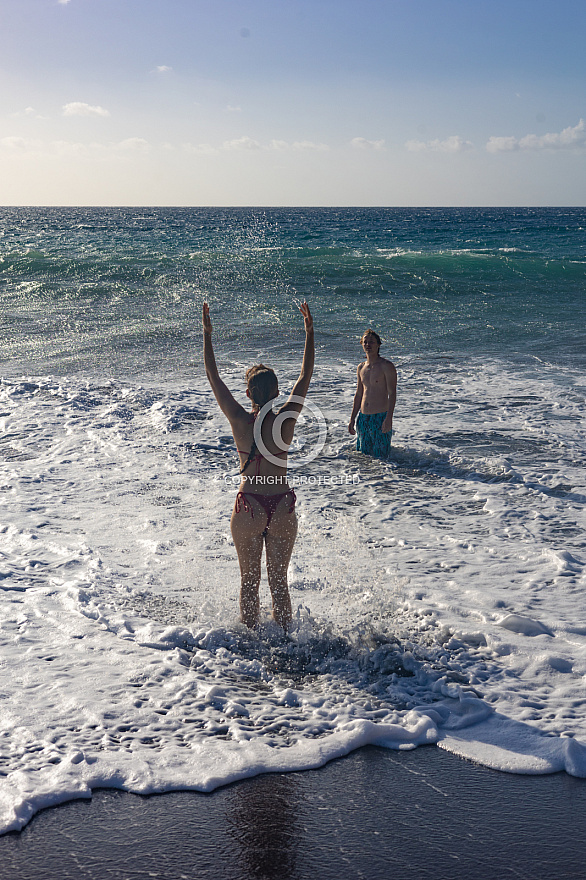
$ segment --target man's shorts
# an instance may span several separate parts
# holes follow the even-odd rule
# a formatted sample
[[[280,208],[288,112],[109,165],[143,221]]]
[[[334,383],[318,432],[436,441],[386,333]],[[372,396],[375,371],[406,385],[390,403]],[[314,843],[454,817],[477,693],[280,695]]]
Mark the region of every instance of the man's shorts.
[[[356,447],[357,451],[381,459],[385,459],[390,455],[392,431],[383,434],[381,427],[388,413],[366,414],[359,412],[356,422],[356,428],[357,436]]]

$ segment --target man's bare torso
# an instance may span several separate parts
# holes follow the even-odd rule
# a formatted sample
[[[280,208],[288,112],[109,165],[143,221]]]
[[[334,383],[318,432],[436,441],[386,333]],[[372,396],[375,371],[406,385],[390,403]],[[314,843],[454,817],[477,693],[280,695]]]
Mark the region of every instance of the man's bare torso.
[[[369,365],[367,361],[363,363],[358,368],[359,377],[363,387],[363,392],[360,410],[365,414],[387,413],[389,406],[389,400],[393,386],[396,381],[396,370],[391,361],[379,357],[375,362]]]

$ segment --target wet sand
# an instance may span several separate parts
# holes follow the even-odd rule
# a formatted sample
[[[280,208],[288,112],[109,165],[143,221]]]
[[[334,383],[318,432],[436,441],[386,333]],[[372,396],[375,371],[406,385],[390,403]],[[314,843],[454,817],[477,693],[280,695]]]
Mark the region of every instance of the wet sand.
[[[509,878],[560,880],[586,877],[586,782],[563,773],[545,776],[510,775],[483,768],[430,746],[403,753],[368,747],[313,772],[263,775],[206,794],[181,791],[147,798],[113,790],[97,790],[92,799],[72,802],[40,812],[23,831],[0,837],[0,878],[8,880],[129,880],[152,878],[159,880],[352,880],[502,880]]]

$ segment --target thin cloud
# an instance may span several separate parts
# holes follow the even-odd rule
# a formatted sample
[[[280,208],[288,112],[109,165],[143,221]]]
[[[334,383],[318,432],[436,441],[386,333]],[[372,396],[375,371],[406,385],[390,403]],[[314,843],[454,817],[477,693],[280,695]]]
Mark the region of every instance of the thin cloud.
[[[30,147],[31,143],[22,137],[14,136],[9,136],[0,139],[0,146],[5,149],[12,151],[23,151]]]
[[[66,5],[71,1],[69,0],[57,0],[59,6],[60,5]]]
[[[224,152],[255,152],[262,151],[291,152],[325,152],[330,150],[329,145],[322,143],[316,143],[307,140],[290,143],[284,140],[274,139],[265,144],[258,141],[248,136],[243,136],[236,139],[225,141],[219,146],[214,146],[208,143],[202,143],[198,144],[186,143],[181,144],[181,149],[189,153],[199,155],[209,155]]]
[[[16,113],[11,114],[11,117],[16,118],[26,117],[39,119],[40,120],[44,120],[48,117],[44,117],[38,113],[35,108],[28,106],[24,110],[15,112]]]
[[[413,152],[422,152],[426,151],[452,153],[460,153],[473,149],[473,144],[457,135],[453,135],[443,140],[436,139],[425,142],[418,140],[411,140],[406,142],[405,146],[408,151]]]
[[[257,150],[261,148],[261,146],[259,142],[247,136],[243,136],[243,137],[229,141],[225,141],[222,146],[223,150],[244,151]]]
[[[322,152],[329,151],[329,145],[322,143],[315,143],[311,141],[303,140],[305,141],[296,141],[291,145],[291,149],[295,151],[313,151]]]
[[[491,136],[486,145],[486,150],[491,153],[506,152],[514,151],[519,149],[519,140],[513,136]]]
[[[490,137],[486,145],[486,150],[491,153],[534,150],[532,151],[552,150],[584,149],[586,145],[586,124],[584,119],[580,119],[577,125],[568,127],[558,133],[552,132],[539,136],[534,134],[530,134],[518,139],[512,136]]]
[[[286,151],[303,152],[325,152],[331,149],[326,143],[317,143],[308,140],[298,141],[291,143],[278,139],[272,139],[265,149],[284,152]]]
[[[56,156],[60,158],[72,157],[93,159],[97,158],[101,160],[113,157],[118,159],[131,157],[133,161],[139,156],[151,154],[151,146],[145,139],[137,137],[128,138],[118,142],[78,142],[62,140],[55,140],[51,141],[29,140],[21,137],[11,136],[0,139],[0,149],[14,154],[21,153],[33,153],[43,156]]]
[[[362,137],[355,137],[350,142],[351,146],[356,149],[363,150],[374,150],[379,151],[384,148],[385,141],[383,139],[374,141],[366,139]]]
[[[184,152],[195,155],[213,155],[218,153],[218,149],[209,143],[203,143],[197,144],[185,143],[180,146]]]
[[[170,66],[164,65],[160,65],[156,67],[156,72],[161,74],[165,74],[170,72],[174,69]]]
[[[71,102],[62,106],[62,114],[65,116],[87,116],[109,117],[110,115],[109,111],[100,106],[93,106],[83,102]]]
[[[43,149],[43,153],[54,154],[61,158],[67,157],[83,158],[101,156],[107,151],[104,145],[96,143],[86,143],[62,141],[52,141]]]
[[[20,137],[11,136],[0,139],[0,147],[11,152],[21,152],[35,153],[39,155],[69,155],[74,152],[78,153],[89,150],[87,145],[78,144],[61,141],[55,141],[45,142],[38,140],[33,141]]]
[[[227,105],[226,110],[229,112],[241,113],[243,109],[239,106]]]
[[[150,145],[145,139],[137,137],[131,137],[133,138],[128,138],[120,142],[116,145],[118,149],[130,152],[146,152],[150,149]]]
[[[53,142],[52,147],[57,150],[62,154],[69,153],[86,157],[97,157],[101,158],[129,156],[135,157],[135,155],[144,154],[150,151],[150,144],[144,139],[137,137],[131,137],[118,142],[114,142],[102,143],[98,142],[84,143],[76,143],[63,141],[57,142]]]

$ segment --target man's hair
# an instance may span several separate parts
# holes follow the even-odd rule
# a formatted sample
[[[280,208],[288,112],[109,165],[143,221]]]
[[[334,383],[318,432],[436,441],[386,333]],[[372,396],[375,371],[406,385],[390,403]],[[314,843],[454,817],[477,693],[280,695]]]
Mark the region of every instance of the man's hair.
[[[258,407],[262,408],[266,403],[277,395],[278,391],[278,383],[276,375],[273,370],[262,364],[258,364],[253,366],[246,371],[246,376],[247,386],[251,399]]]
[[[371,328],[368,328],[362,335],[360,340],[361,344],[362,344],[366,336],[370,334],[374,336],[380,348],[382,342],[381,338],[378,333]]]

